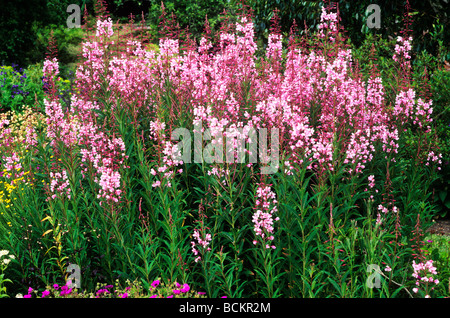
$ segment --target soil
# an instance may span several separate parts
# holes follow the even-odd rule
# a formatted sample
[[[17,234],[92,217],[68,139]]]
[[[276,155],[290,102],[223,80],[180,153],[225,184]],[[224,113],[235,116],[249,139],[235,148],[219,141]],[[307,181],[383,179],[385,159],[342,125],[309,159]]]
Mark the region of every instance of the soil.
[[[450,236],[450,219],[446,218],[447,219],[440,219],[434,221],[433,225],[426,231],[432,234],[436,234]]]

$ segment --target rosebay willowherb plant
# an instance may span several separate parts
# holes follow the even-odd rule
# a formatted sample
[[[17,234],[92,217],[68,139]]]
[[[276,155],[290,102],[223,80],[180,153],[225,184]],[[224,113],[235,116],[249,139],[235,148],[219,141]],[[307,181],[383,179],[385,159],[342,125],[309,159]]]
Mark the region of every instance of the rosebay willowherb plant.
[[[0,226],[4,229],[0,244],[20,258],[15,279],[27,286],[44,287],[55,283],[63,276],[69,262],[81,268],[81,285],[87,289],[116,280],[139,279],[147,290],[156,276],[165,282],[187,283],[213,297],[383,297],[406,296],[412,282],[405,268],[410,268],[413,253],[408,238],[419,214],[425,226],[433,213],[429,188],[438,168],[440,155],[432,134],[432,102],[416,95],[407,76],[401,76],[395,106],[386,102],[382,80],[376,70],[364,81],[340,30],[338,15],[330,8],[323,8],[319,29],[307,42],[296,39],[296,30],[292,29],[288,48],[282,46],[282,35],[274,24],[264,56],[258,56],[251,16],[244,11],[235,24],[225,22],[217,37],[210,36],[207,28],[199,43],[173,36],[161,37],[158,50],[150,50],[124,26],[115,25],[103,10],[95,28],[83,43],[70,109],[63,108],[54,91],[52,82],[58,73],[57,59],[52,55],[45,62],[44,71],[49,87],[46,98],[46,131],[30,130],[28,152],[24,158],[13,157],[15,146],[3,121],[1,125],[4,170],[13,173],[12,158],[30,171],[28,183],[24,181],[8,195],[15,201],[13,207],[1,206]],[[406,73],[409,66],[409,37],[402,37],[393,56]],[[366,285],[371,264],[390,269],[382,277],[382,287],[373,289]]]

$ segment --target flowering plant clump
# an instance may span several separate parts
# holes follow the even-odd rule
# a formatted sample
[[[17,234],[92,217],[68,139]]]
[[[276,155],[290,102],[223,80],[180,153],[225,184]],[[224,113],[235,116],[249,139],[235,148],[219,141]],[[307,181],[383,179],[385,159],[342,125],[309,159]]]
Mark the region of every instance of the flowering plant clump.
[[[118,279],[114,285],[105,285],[97,284],[96,291],[92,292],[81,291],[76,288],[71,288],[68,284],[64,285],[53,284],[41,292],[31,287],[29,287],[26,295],[18,294],[17,293],[16,298],[204,298],[205,293],[192,291],[188,283],[180,284],[176,282],[170,284],[166,284],[157,280],[152,282],[148,290],[144,289],[141,283],[136,280],[132,282],[128,280],[125,282],[127,287],[121,287]]]

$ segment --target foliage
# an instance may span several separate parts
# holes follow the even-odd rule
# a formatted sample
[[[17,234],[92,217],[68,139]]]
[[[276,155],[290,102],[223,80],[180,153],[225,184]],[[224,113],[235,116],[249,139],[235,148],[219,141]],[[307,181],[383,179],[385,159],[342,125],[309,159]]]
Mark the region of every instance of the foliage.
[[[337,5],[340,13],[341,24],[345,29],[347,35],[357,47],[364,42],[368,35],[379,35],[386,39],[397,34],[402,30],[406,1],[374,1],[370,0],[358,1],[341,0],[337,1],[302,1],[298,0],[292,1],[267,0],[263,1],[252,0],[244,2],[251,7],[255,15],[256,36],[263,39],[266,44],[274,11],[277,9],[280,17],[280,26],[283,34],[288,35],[294,19],[302,34],[306,25],[310,32],[316,31],[320,20],[320,7],[328,5]],[[412,21],[411,27],[415,41],[414,51],[420,51],[425,49],[436,55],[440,43],[449,43],[449,35],[442,31],[449,26],[449,17],[447,12],[444,8],[448,5],[445,0],[431,1],[411,0],[409,14]],[[366,12],[367,7],[371,4],[376,4],[380,6],[381,18],[381,29],[369,29],[366,24],[367,18],[372,12]],[[231,1],[237,7],[241,1]]]
[[[20,68],[16,65],[0,67],[0,90],[1,94],[0,99],[0,106],[3,112],[11,111],[20,113],[28,105],[33,105],[38,109],[43,110],[43,100],[45,93],[45,86],[43,81],[42,64],[29,65],[26,69]],[[67,95],[71,90],[71,84],[69,80],[59,77],[56,81],[57,88],[61,96],[65,96],[67,99]]]
[[[50,37],[52,31],[57,44],[58,56],[62,65],[67,65],[72,66],[72,71],[75,72],[74,67],[80,54],[80,44],[83,38],[84,34],[81,28],[69,28],[65,25],[59,25],[51,24],[44,27],[38,27],[37,25],[33,25],[33,32],[35,33],[36,39],[32,48],[34,49],[29,51],[30,59],[38,61],[42,61],[46,58],[44,52],[46,52]]]
[[[45,27],[46,25],[55,24],[62,28],[66,26],[66,20],[68,16],[67,6],[73,2],[69,0],[52,0],[48,1],[40,0],[19,0],[13,2],[7,1],[2,3],[2,9],[0,13],[0,41],[2,44],[0,51],[0,61],[3,64],[18,64],[23,67],[36,63],[41,62],[43,58],[38,52],[32,49],[35,44],[37,37],[36,27]]]
[[[151,5],[148,12],[147,20],[154,29],[157,29],[163,21],[160,20],[164,12],[168,19],[173,14],[176,21],[179,25],[180,30],[184,29],[188,29],[189,33],[199,40],[200,36],[204,31],[205,27],[205,21],[208,21],[209,26],[212,30],[216,29],[219,23],[220,15],[226,10],[233,9],[228,5],[228,1],[222,0],[193,1],[183,0],[176,0],[162,1],[150,0]],[[154,34],[159,38],[160,34]]]

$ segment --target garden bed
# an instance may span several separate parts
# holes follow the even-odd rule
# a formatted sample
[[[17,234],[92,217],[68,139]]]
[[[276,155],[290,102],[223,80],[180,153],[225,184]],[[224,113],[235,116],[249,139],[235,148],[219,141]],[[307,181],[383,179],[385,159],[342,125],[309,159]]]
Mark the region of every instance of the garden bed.
[[[434,119],[434,104],[429,93],[428,78],[412,72],[411,41],[407,28],[397,38],[380,71],[374,47],[362,58],[368,61],[361,69],[340,28],[336,7],[323,7],[317,31],[301,38],[295,29],[289,35],[280,33],[275,16],[267,47],[258,49],[250,12],[244,11],[213,35],[207,32],[198,44],[167,27],[157,49],[102,14],[97,17],[96,27],[81,45],[81,55],[69,97],[61,98],[66,83],[61,81],[57,52],[51,47],[43,66],[41,115],[25,107],[25,114],[18,114],[19,104],[0,117],[0,242],[1,258],[0,295],[32,297],[179,297],[286,298],[331,297],[340,298],[447,297],[450,274],[447,240],[426,239],[425,234],[450,234],[450,222],[442,219],[430,224],[437,211],[433,195],[443,168],[442,148]],[[70,277],[83,286],[79,294],[65,281]],[[9,69],[7,78],[24,77],[17,69]],[[444,206],[446,195],[438,195]]]

